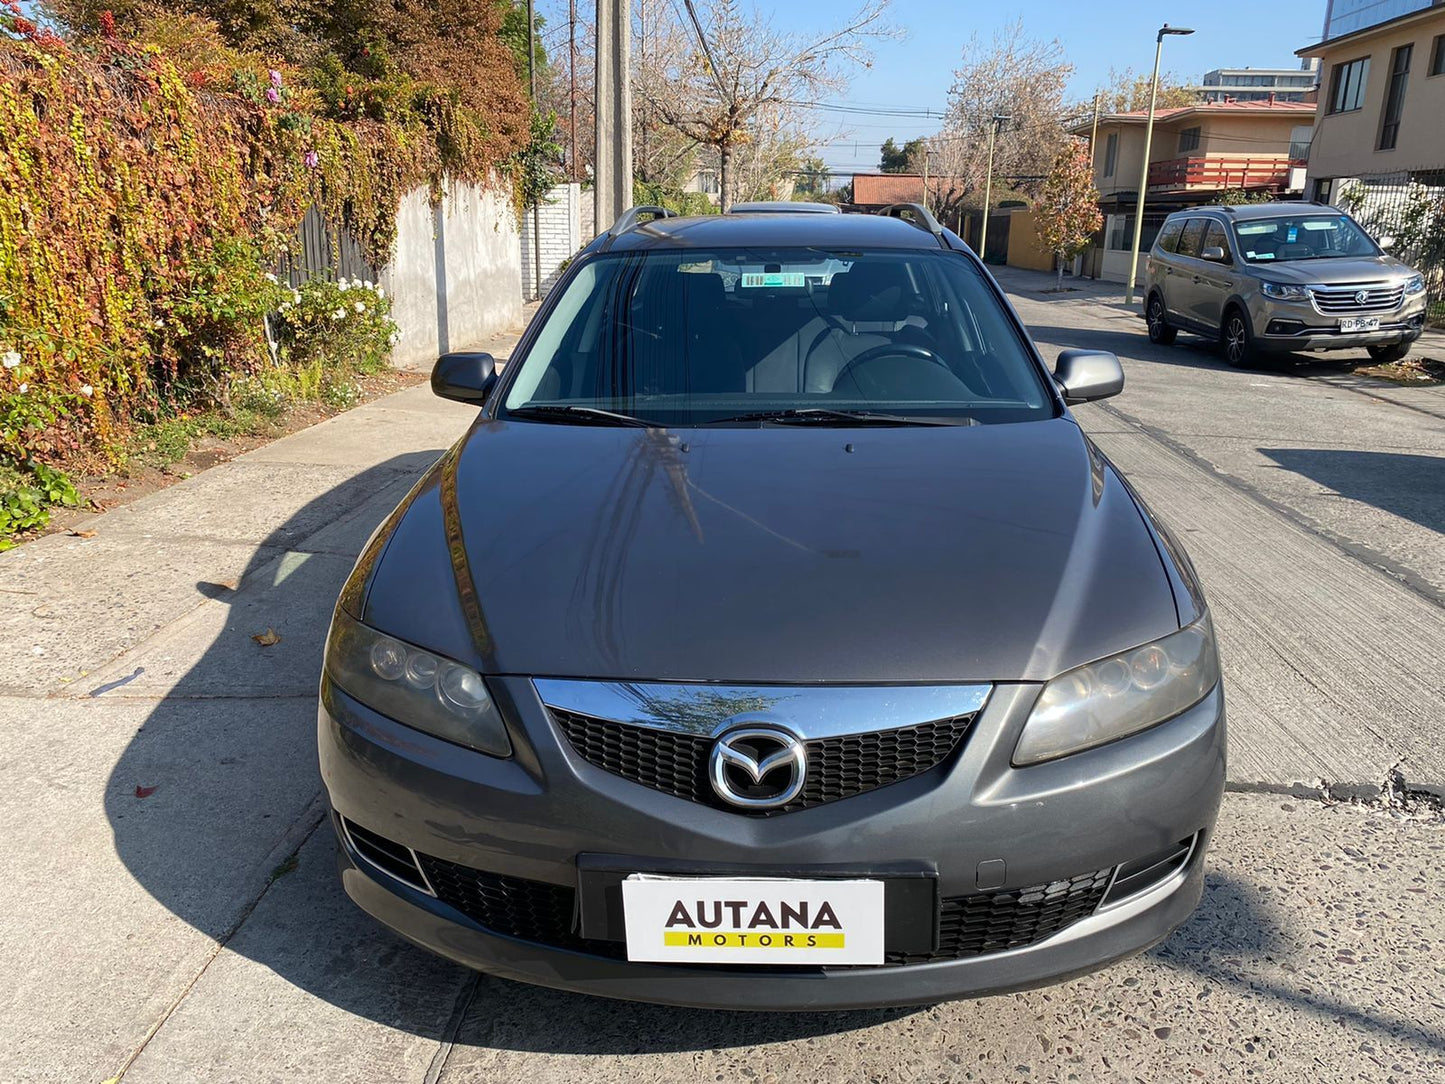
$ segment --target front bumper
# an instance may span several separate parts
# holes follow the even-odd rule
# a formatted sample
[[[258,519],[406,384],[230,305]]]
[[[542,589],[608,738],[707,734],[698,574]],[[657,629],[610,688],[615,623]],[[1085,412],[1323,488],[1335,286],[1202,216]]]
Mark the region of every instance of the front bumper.
[[[987,869],[991,891],[1017,890],[1120,866],[1199,834],[1187,863],[1133,895],[1100,906],[1035,944],[963,958],[871,968],[703,967],[636,963],[588,950],[586,940],[554,944],[498,934],[439,898],[390,878],[343,840],[340,859],[346,891],[364,910],[419,945],[469,966],[522,981],[615,997],[692,1006],[747,1009],[831,1009],[924,1003],[1050,984],[1152,946],[1187,918],[1200,897],[1204,848],[1219,808],[1224,778],[1225,728],[1222,690],[1172,721],[1111,745],[1020,771],[1008,760],[1038,686],[997,686],[955,757],[923,775],[836,802],[764,819],[743,816],[651,790],[593,766],[574,755],[526,679],[506,678],[495,683],[518,754],[505,762],[465,750],[381,717],[325,682],[319,719],[321,767],[334,809],[346,820],[437,861],[549,886],[554,893],[577,890],[579,855],[636,855],[639,872],[679,861],[731,870],[888,869],[911,861],[936,871],[939,898],[977,898]]]
[[[1379,314],[1382,325],[1374,331],[1341,333],[1338,328],[1338,317],[1324,316],[1307,305],[1255,304],[1253,315],[1256,346],[1262,350],[1280,352],[1355,349],[1413,341],[1419,337],[1424,328],[1425,302],[1422,295],[1405,303],[1399,311]]]

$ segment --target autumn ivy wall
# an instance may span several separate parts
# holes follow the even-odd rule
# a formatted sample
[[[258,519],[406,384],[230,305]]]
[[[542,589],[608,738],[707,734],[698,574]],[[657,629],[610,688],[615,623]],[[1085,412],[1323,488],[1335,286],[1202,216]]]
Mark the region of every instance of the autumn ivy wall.
[[[126,459],[136,428],[198,409],[226,408],[238,389],[313,387],[324,375],[288,372],[298,364],[323,366],[377,357],[374,338],[394,338],[403,361],[427,361],[440,346],[462,347],[519,318],[521,294],[516,217],[531,190],[549,186],[552,120],[532,113],[506,23],[518,8],[508,0],[451,0],[469,36],[454,62],[441,63],[458,32],[418,39],[424,4],[397,28],[385,23],[359,44],[340,37],[344,21],[311,41],[253,45],[236,27],[142,3],[120,16],[79,4],[63,37],[30,21],[14,0],[0,0],[0,429],[0,537],[29,525],[11,497],[31,486],[25,502],[57,500],[60,472],[103,470]],[[354,236],[371,267],[384,268],[380,291],[340,299],[298,291],[269,272],[295,251],[296,229],[311,206]]]

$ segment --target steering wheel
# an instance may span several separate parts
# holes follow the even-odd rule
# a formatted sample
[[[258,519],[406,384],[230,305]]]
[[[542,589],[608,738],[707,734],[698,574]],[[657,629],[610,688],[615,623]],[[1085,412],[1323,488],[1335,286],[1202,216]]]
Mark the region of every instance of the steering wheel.
[[[866,350],[851,359],[839,372],[833,382],[832,388],[836,391],[845,379],[852,379],[856,382],[855,370],[882,357],[906,357],[931,363],[941,368],[951,377],[957,379],[948,364],[930,349],[914,343],[884,343]]]

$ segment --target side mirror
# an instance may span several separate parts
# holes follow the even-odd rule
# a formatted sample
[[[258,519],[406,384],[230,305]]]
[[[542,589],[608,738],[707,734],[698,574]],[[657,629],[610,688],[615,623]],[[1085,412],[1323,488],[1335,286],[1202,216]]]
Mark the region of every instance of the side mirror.
[[[1211,246],[1203,249],[1201,253],[1201,258],[1206,261],[1223,263],[1228,261],[1228,256],[1224,248],[1217,246]]]
[[[1396,240],[1391,236],[1387,235],[1377,239],[1377,244],[1380,249],[1384,251],[1388,251],[1395,246]]]
[[[473,352],[455,352],[442,355],[434,366],[430,379],[431,388],[434,394],[442,398],[470,404],[479,405],[489,396],[498,379],[493,356],[487,353]]]
[[[1111,397],[1120,393],[1124,384],[1124,374],[1118,358],[1111,352],[1070,348],[1059,355],[1053,376],[1068,404],[1082,403]]]

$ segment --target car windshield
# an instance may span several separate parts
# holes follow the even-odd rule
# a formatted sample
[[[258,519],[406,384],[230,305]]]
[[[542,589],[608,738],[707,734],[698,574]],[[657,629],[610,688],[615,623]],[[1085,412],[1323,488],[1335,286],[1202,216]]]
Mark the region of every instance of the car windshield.
[[[961,253],[941,251],[836,251],[817,248],[696,250],[672,248],[602,254],[571,277],[509,385],[502,416],[578,424],[620,424],[632,419],[663,425],[798,423],[821,424],[978,424],[1052,417],[1056,408],[1024,339],[979,269]]]
[[[1246,261],[1277,263],[1300,260],[1342,257],[1372,257],[1380,254],[1378,247],[1349,216],[1336,214],[1304,214],[1237,222],[1235,228],[1241,253]]]

